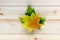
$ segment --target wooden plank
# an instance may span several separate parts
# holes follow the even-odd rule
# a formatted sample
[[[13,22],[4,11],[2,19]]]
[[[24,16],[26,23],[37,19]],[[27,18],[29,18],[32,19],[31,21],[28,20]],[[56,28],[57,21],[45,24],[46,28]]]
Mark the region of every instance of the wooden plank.
[[[28,32],[22,28],[22,26],[19,21],[20,20],[14,19],[0,19],[0,33],[3,34],[29,34],[29,32]],[[35,31],[34,34],[51,34],[49,33],[55,34],[53,33],[58,34],[60,34],[60,20],[58,19],[51,20],[53,19],[49,20],[48,20],[44,23],[46,24],[42,26],[42,31],[40,30]]]
[[[23,16],[26,11],[26,8],[28,7],[13,7],[9,6],[11,7],[5,6],[0,6],[0,19],[18,19],[19,16]],[[32,6],[34,7],[36,12],[42,16],[46,17],[48,19],[60,19],[60,7],[38,7]]]
[[[31,4],[34,5],[60,5],[60,1],[59,3],[60,0],[31,0]]]
[[[60,5],[59,3],[60,3],[59,1],[60,1],[60,0],[13,0],[14,1],[10,0],[12,1],[8,0],[0,0],[0,4],[5,5],[25,5],[29,4],[33,5]]]
[[[21,7],[17,6],[19,7],[12,6],[14,7],[10,6],[0,6],[0,13],[3,13],[5,15],[23,15],[24,14],[27,7]]]
[[[35,36],[31,35],[0,35],[0,40],[60,40],[60,35],[39,35],[41,36],[33,35]]]
[[[25,0],[0,0],[0,4],[3,5],[26,5],[27,3],[27,1]]]

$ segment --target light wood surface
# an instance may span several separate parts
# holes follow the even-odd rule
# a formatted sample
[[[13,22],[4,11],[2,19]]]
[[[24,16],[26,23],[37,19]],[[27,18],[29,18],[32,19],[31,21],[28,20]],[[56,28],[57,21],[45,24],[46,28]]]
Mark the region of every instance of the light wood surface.
[[[60,40],[60,0],[0,0],[0,40]],[[46,17],[46,20],[45,25],[42,26],[42,30],[38,30],[32,34],[30,34],[25,30],[23,29],[18,18],[18,17],[23,16],[26,11],[27,5],[30,4],[34,7],[36,12],[44,17]],[[38,39],[35,39],[36,38]]]

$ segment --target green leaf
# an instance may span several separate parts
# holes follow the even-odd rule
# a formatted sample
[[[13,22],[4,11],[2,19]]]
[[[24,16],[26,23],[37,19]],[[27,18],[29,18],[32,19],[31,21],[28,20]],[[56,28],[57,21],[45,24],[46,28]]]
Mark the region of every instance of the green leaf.
[[[44,24],[45,20],[45,18],[41,17],[40,18],[40,22],[38,23],[43,24]]]
[[[28,7],[26,11],[25,15],[31,16],[32,12],[35,13],[35,11],[29,4]]]
[[[35,10],[33,8],[32,12],[35,13]]]
[[[23,18],[18,17],[20,18],[18,19],[22,22],[20,23],[24,23]]]

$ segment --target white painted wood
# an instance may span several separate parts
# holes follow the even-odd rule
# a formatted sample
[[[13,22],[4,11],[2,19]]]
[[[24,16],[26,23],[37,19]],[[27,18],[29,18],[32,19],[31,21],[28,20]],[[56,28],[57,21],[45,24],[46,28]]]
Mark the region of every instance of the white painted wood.
[[[60,0],[31,0],[32,5],[60,5]]]
[[[3,5],[27,5],[27,1],[25,0],[0,0],[0,4]]]
[[[60,40],[60,0],[0,0],[0,40],[35,40],[33,39],[37,37],[38,39],[36,40]],[[32,34],[32,35],[27,32],[27,31],[23,29],[19,21],[18,17],[24,15],[24,14],[26,10],[26,8],[28,4],[30,4],[34,7],[36,12],[39,14],[40,14],[48,19],[47,20],[45,23],[46,24],[42,26],[42,31],[40,30],[38,30]],[[55,35],[54,36],[54,34],[55,34]]]
[[[18,7],[13,6],[15,7],[9,6],[0,6],[0,10],[1,8],[0,12],[1,12],[6,15],[24,15],[21,13],[25,13],[25,11],[27,7],[20,7],[16,6]]]
[[[23,29],[21,24],[20,24],[19,20],[13,19],[15,20],[7,19],[6,20],[4,19],[5,20],[1,19],[0,22],[0,33],[1,33],[5,34],[3,33],[11,34],[17,34],[15,33],[20,34],[27,34],[28,33],[29,35],[29,32]],[[42,31],[40,30],[35,31],[34,34],[47,34],[54,33],[54,34],[56,33],[60,33],[60,20],[57,20],[53,19],[55,20],[50,19],[52,20],[48,20],[44,23],[46,24],[42,26]]]
[[[0,4],[5,5],[25,5],[29,4],[36,5],[60,5],[60,0],[0,0]]]
[[[0,15],[0,19],[18,19],[19,16],[23,16],[25,14],[27,7],[28,6],[24,7],[13,7],[9,6],[11,7],[7,6],[0,6],[0,13],[4,14],[2,15]],[[48,19],[60,19],[60,7],[37,7],[33,6],[34,10],[35,8],[36,13],[40,14],[42,16],[46,17]],[[55,13],[54,14],[54,12],[55,12]]]
[[[2,34],[0,36],[0,40],[35,40],[36,37],[37,39],[38,40],[60,40],[60,35],[48,35],[50,36],[46,35],[39,35],[41,36],[37,35],[19,35],[21,34],[17,35],[19,34],[15,35],[8,35],[4,34],[6,35]]]

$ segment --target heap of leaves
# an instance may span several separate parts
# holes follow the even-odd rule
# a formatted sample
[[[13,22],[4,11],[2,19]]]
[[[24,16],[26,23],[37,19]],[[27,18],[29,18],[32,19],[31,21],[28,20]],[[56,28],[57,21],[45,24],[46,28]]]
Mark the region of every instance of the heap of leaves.
[[[19,18],[20,21],[22,25],[22,27],[30,32],[34,31],[36,29],[41,29],[41,26],[44,24],[45,18],[44,18],[40,16],[35,12],[34,8],[32,8],[29,4],[28,7],[24,16],[20,17]]]

